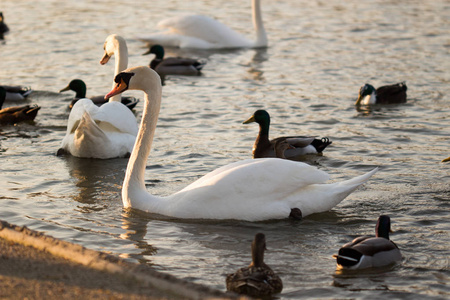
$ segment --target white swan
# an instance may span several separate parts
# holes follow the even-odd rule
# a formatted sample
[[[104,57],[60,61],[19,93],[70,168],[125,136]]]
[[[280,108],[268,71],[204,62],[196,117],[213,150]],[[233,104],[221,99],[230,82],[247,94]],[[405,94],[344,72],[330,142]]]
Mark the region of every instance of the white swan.
[[[128,156],[132,150],[138,130],[137,122],[135,116],[126,106],[121,103],[121,95],[111,98],[109,102],[99,107],[94,104],[89,98],[81,99],[75,103],[69,116],[67,131],[65,136],[57,153],[59,155],[67,153],[77,157],[107,159]],[[126,42],[122,37],[115,35],[109,35],[106,40],[104,46],[105,53],[100,62],[101,64],[105,64],[113,54],[116,56],[115,75],[126,68],[128,63],[128,54]]]
[[[256,40],[251,40],[218,21],[207,16],[199,15],[187,15],[170,18],[160,21],[157,26],[165,31],[160,32],[145,36],[137,37],[141,40],[152,44],[157,44],[167,47],[207,49],[244,48],[254,48],[267,47],[268,43],[266,32],[263,23],[260,7],[260,0],[252,0],[252,13],[253,23],[256,33]]]
[[[147,192],[144,180],[147,159],[150,152],[160,109],[162,88],[160,78],[156,72],[147,67],[134,67],[126,70],[115,77],[116,86],[105,98],[119,94],[127,89],[142,90],[145,94],[144,110],[139,131],[134,148],[129,160],[122,190],[123,207],[134,208],[149,212],[177,218],[204,219],[234,219],[252,221],[287,218],[293,209],[300,209],[303,216],[329,210],[340,202],[360,185],[369,179],[377,170],[377,168],[364,175],[338,183],[324,184],[329,178],[328,174],[304,163],[276,158],[246,159],[227,165],[209,173],[180,191],[167,197],[154,196]]]

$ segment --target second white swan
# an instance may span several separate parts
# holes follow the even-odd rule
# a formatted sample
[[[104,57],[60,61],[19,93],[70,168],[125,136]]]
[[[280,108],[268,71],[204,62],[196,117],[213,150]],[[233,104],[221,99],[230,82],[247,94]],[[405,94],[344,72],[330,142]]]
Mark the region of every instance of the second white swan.
[[[260,6],[260,0],[252,0],[252,15],[253,23],[256,33],[256,40],[251,40],[220,22],[207,16],[201,15],[188,15],[173,17],[160,21],[157,26],[165,31],[139,37],[137,38],[152,45],[158,44],[164,47],[194,48],[201,49],[221,49],[244,48],[256,48],[267,47],[268,43],[267,36],[263,23]]]
[[[121,97],[118,96],[99,107],[95,105],[91,99],[85,98],[77,101],[70,112],[68,122],[66,134],[56,155],[70,154],[76,157],[106,159],[121,157],[126,157],[131,153],[138,130],[136,118],[132,112],[125,105],[121,103]],[[128,55],[126,41],[118,35],[109,35],[106,40],[104,46],[105,53],[101,60],[102,64],[106,63],[113,53],[116,56],[115,75],[126,68],[128,63]]]
[[[116,86],[105,97],[111,97],[127,90],[142,90],[144,94],[144,109],[140,127],[132,153],[129,160],[122,190],[122,198],[124,207],[137,209],[176,218],[191,219],[231,219],[257,221],[288,218],[293,209],[299,209],[304,217],[311,214],[330,210],[358,187],[365,182],[376,172],[377,168],[363,175],[341,182],[325,184],[329,177],[327,173],[305,163],[274,158],[248,159],[229,164],[209,173],[178,192],[166,197],[154,196],[146,190],[144,178],[147,160],[150,153],[160,109],[162,89],[160,78],[156,72],[147,67],[134,67],[121,72],[115,77]]]

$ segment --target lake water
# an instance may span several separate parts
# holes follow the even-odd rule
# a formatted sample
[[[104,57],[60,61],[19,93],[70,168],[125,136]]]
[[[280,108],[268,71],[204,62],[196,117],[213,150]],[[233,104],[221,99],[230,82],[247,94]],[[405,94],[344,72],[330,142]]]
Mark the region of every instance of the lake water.
[[[127,159],[116,159],[103,161],[54,156],[66,131],[70,93],[58,93],[71,79],[80,78],[87,82],[89,96],[110,91],[114,65],[99,65],[105,38],[113,32],[127,39],[131,66],[147,65],[152,57],[140,55],[147,49],[135,36],[155,31],[157,22],[163,18],[193,11],[215,17],[248,36],[252,35],[250,1],[114,1],[2,0],[0,8],[10,29],[5,41],[0,44],[0,83],[31,86],[35,91],[27,102],[42,105],[34,124],[0,127],[0,219],[47,233],[52,236],[152,266],[158,270],[225,291],[225,275],[250,262],[250,244],[256,232],[266,233],[267,243],[266,261],[284,280],[284,289],[279,299],[317,298],[388,299],[444,299],[450,296],[450,163],[440,162],[450,155],[450,86],[450,5],[448,1],[395,1],[389,0],[351,1],[262,1],[263,17],[270,44],[268,49],[211,52],[170,50],[166,54],[202,58],[208,61],[201,77],[168,77],[163,90],[163,101],[153,150],[147,164],[146,185],[153,194],[170,195],[216,167],[251,156],[251,149],[258,130],[256,124],[241,125],[256,109],[267,109],[272,117],[271,135],[312,135],[329,137],[333,142],[321,156],[310,156],[307,161],[332,175],[333,180],[348,179],[379,166],[381,171],[331,211],[310,216],[298,223],[287,220],[255,223],[230,221],[206,222],[169,221],[122,208],[120,192]],[[346,242],[359,235],[373,234],[376,220],[381,213],[391,215],[394,232],[391,236],[405,256],[400,265],[388,269],[339,274],[332,256]],[[357,111],[353,105],[361,85],[368,81],[376,86],[405,81],[408,86],[408,103]],[[139,120],[143,106],[142,100],[134,110]],[[127,93],[142,98],[139,92]]]

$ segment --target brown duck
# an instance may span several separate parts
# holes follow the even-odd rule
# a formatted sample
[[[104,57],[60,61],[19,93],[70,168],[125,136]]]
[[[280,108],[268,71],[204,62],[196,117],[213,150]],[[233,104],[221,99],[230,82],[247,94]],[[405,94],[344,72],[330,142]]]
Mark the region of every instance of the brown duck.
[[[240,294],[244,294],[249,296],[256,297],[266,296],[282,292],[283,287],[281,278],[273,272],[271,268],[264,263],[264,252],[266,249],[266,244],[265,235],[262,233],[257,233],[252,243],[252,263],[247,267],[241,268],[235,273],[227,275],[226,282],[227,290]]]
[[[7,124],[15,124],[24,121],[30,121],[34,120],[40,108],[39,106],[35,105],[15,106],[2,109],[3,103],[6,97],[6,90],[0,86],[0,124],[4,125]]]

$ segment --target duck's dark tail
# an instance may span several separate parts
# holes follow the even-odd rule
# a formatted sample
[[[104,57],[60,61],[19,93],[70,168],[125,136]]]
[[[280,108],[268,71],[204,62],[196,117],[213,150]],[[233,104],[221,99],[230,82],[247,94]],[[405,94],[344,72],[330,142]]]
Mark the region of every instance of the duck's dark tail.
[[[329,138],[325,137],[321,139],[314,139],[312,143],[310,144],[313,145],[316,149],[319,154],[320,153],[329,145],[332,144],[332,141],[329,140]]]

